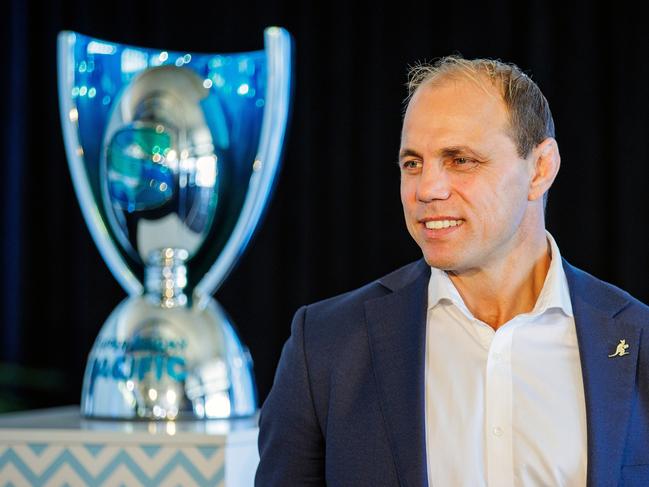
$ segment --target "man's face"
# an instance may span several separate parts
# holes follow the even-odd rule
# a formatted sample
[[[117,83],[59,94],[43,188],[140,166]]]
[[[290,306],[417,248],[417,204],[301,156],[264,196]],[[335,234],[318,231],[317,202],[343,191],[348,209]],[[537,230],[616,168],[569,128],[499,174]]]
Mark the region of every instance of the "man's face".
[[[532,158],[521,159],[509,134],[507,111],[500,95],[486,80],[483,87],[474,81],[462,78],[441,80],[419,87],[410,102],[404,120],[400,152],[401,182],[401,197],[408,230],[421,249],[428,264],[444,270],[460,272],[481,269],[500,262],[527,239],[528,197],[532,175]]]

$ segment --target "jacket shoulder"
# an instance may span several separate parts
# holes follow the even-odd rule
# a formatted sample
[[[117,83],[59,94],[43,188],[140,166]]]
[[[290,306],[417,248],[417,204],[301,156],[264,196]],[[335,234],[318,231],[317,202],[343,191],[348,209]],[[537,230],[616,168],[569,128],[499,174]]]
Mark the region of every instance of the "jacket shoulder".
[[[367,331],[365,311],[365,303],[372,300],[381,298],[409,284],[424,272],[431,270],[422,259],[404,266],[357,289],[305,306],[302,310],[303,314],[303,328],[305,348],[313,354],[322,355],[332,354],[338,357],[340,350],[351,349],[357,349],[367,344]]]
[[[356,321],[364,316],[364,303],[375,298],[379,298],[408,284],[418,277],[421,273],[429,268],[422,259],[406,265],[354,290],[307,305],[305,312],[305,322],[325,322],[330,326],[335,326],[334,322],[346,321],[350,319]]]
[[[649,325],[649,306],[633,296],[628,292],[608,282],[602,280],[564,261],[564,267],[569,284],[572,299],[578,298],[586,301],[605,312],[611,313],[617,318],[632,320]]]

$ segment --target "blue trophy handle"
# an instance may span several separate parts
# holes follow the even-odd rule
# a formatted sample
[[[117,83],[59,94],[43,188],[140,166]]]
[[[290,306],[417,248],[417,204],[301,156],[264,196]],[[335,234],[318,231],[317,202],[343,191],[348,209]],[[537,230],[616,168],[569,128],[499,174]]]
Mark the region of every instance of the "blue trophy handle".
[[[83,155],[83,150],[76,127],[78,120],[78,112],[69,94],[73,90],[75,74],[75,64],[73,52],[76,39],[75,32],[64,31],[58,35],[58,85],[61,114],[61,120],[64,136],[64,141],[74,188],[84,217],[92,237],[102,256],[118,282],[129,295],[137,295],[142,294],[143,290],[142,284],[128,266],[113,241],[109,236],[110,233],[100,212],[88,181],[89,177],[82,159]]]
[[[274,188],[274,184],[281,160],[281,155],[290,109],[290,99],[292,79],[292,42],[290,34],[284,29],[277,27],[270,27],[265,30],[265,50],[267,58],[267,89],[260,140],[247,195],[240,215],[230,238],[216,261],[196,287],[195,295],[206,298],[217,290],[247,246],[262,216]]]

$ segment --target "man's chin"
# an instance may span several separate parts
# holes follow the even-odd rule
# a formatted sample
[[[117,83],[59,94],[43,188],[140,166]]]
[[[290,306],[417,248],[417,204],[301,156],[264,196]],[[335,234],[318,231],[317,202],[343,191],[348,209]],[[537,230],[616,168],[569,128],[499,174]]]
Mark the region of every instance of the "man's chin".
[[[437,254],[431,254],[424,252],[423,256],[427,264],[432,267],[445,271],[449,272],[453,272],[459,269],[461,265],[457,258],[455,258],[452,256],[445,256]]]

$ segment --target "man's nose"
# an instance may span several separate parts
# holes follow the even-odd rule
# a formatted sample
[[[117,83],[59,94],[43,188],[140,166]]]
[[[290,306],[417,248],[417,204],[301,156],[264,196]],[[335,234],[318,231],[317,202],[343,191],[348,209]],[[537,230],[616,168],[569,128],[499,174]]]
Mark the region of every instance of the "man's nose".
[[[448,172],[439,164],[435,162],[424,165],[417,188],[417,199],[422,202],[429,202],[435,200],[444,200],[449,198],[451,192],[450,187],[450,180]]]

